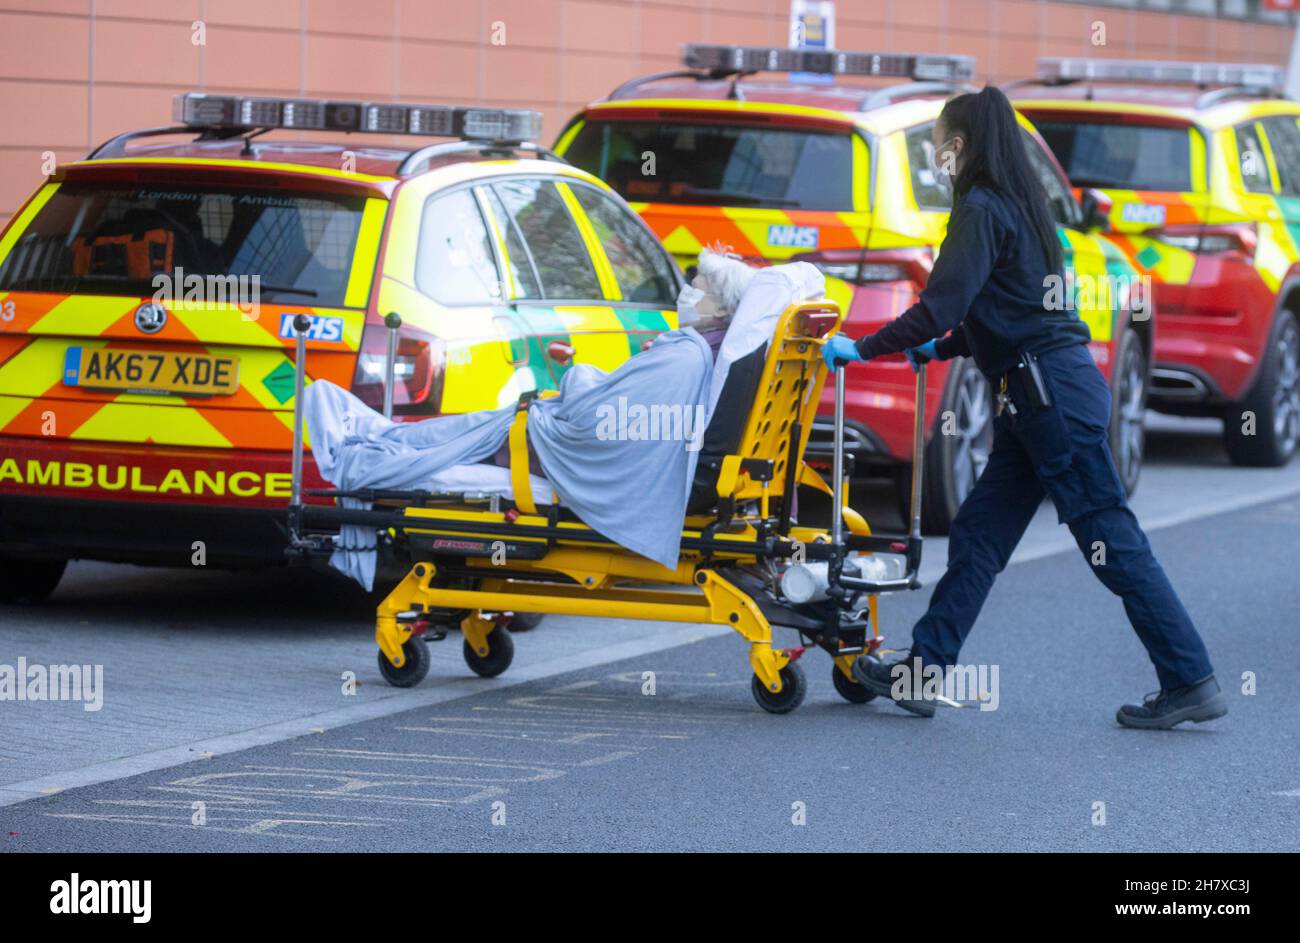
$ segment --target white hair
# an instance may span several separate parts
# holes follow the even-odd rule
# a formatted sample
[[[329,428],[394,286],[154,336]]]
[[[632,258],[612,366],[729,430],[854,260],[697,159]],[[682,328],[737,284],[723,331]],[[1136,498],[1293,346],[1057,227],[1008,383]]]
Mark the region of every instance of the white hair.
[[[722,316],[729,317],[733,315],[756,272],[754,268],[740,260],[704,247],[699,254],[698,273],[708,284],[708,291],[717,301]]]

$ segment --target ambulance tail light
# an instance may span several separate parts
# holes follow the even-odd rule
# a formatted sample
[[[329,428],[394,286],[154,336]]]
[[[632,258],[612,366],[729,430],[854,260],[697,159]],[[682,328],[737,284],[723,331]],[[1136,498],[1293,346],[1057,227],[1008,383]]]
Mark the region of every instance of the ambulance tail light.
[[[1169,226],[1146,233],[1165,244],[1197,254],[1237,253],[1248,260],[1253,260],[1258,241],[1258,232],[1255,223],[1233,223],[1231,224],[1205,225],[1198,224]]]
[[[887,250],[829,250],[797,257],[797,260],[812,262],[827,278],[834,278],[860,285],[888,282],[910,281],[919,289],[925,285],[933,265],[933,251],[928,247],[901,247]]]
[[[436,414],[440,411],[446,362],[444,342],[439,339],[404,325],[399,328],[393,374],[394,379],[393,416],[411,415],[424,416]],[[368,325],[364,331],[354,379],[352,392],[368,405],[377,410],[383,406],[388,349],[387,328],[382,325]]]

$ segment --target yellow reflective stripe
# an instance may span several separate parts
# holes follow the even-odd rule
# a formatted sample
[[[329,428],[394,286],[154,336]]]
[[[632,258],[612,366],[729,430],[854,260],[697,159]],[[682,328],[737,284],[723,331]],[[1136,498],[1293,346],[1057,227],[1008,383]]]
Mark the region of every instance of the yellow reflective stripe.
[[[56,183],[48,183],[41,188],[18,217],[12,222],[0,243],[0,263],[3,263],[13,246],[36,214],[40,211],[57,190],[60,185]]]
[[[1206,170],[1206,145],[1203,135],[1195,129],[1189,129],[1192,190],[1199,193],[1205,192],[1207,187]]]
[[[33,402],[32,397],[16,397],[4,395],[0,395],[0,431],[6,426]]]
[[[590,222],[570,187],[567,183],[557,182],[556,187],[580,231],[582,238],[595,267],[604,298],[610,300],[621,300],[622,296],[611,265]]]
[[[1255,121],[1254,127],[1266,160],[1266,165],[1269,171],[1272,193],[1277,194],[1281,192],[1280,180],[1274,155],[1266,131],[1261,122]]]
[[[585,126],[585,120],[580,120],[575,122],[562,136],[556,143],[553,149],[556,153],[563,155],[574,139],[579,131]]]
[[[375,198],[366,200],[353,258],[353,262],[344,300],[345,307],[362,308],[367,304],[378,253],[388,201]]]
[[[853,169],[852,174],[852,190],[853,208],[855,212],[865,212],[869,210],[870,202],[870,186],[869,149],[861,136],[855,134],[851,136]]]
[[[514,278],[504,237],[500,230],[496,217],[482,187],[471,188],[482,216],[486,222],[494,243],[497,248],[503,269],[502,273],[507,283],[507,298],[514,299],[519,296],[518,287]]]
[[[28,330],[28,334],[70,334],[76,336],[88,336],[100,334],[124,315],[138,307],[139,301],[130,297],[109,297],[72,295],[61,301],[32,325]]]
[[[69,438],[142,443],[148,441],[161,445],[209,446],[230,448],[232,443],[218,431],[195,409],[168,405],[147,405],[135,403],[121,403],[114,401],[104,405],[70,434]]]

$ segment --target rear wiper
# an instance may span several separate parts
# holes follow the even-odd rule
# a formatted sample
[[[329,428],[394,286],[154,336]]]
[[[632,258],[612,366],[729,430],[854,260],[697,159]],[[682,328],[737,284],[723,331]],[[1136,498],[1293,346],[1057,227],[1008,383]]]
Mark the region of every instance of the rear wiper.
[[[1083,188],[1114,189],[1132,189],[1127,182],[1121,180],[1079,177],[1071,177],[1070,182],[1074,187]]]
[[[704,198],[726,204],[767,205],[794,207],[799,205],[798,201],[789,199],[736,191],[728,191],[716,189],[700,188],[688,186],[683,189],[680,194],[684,196]]]
[[[319,292],[309,289],[286,286],[259,285],[259,290],[263,292],[281,293],[285,293],[301,295],[312,297],[319,297]]]

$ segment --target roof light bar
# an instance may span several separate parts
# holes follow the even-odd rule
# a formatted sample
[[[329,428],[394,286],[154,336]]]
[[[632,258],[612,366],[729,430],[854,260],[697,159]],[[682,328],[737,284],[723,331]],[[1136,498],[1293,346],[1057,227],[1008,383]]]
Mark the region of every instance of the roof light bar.
[[[1284,87],[1285,77],[1282,69],[1276,66],[1251,64],[1044,57],[1038,59],[1036,76],[1039,81],[1060,82],[1085,80],[1120,81],[1160,84],[1171,84],[1243,86],[1261,88],[1280,94]]]
[[[425,105],[210,95],[199,93],[187,93],[174,97],[173,118],[180,123],[198,129],[241,129],[281,128],[455,137],[471,140],[531,141],[541,137],[542,115],[537,111],[442,105]]]
[[[929,81],[962,81],[974,78],[975,60],[969,56],[893,53],[701,44],[684,44],[683,63],[689,67],[724,73],[755,72],[800,72],[839,75],[892,77]]]

